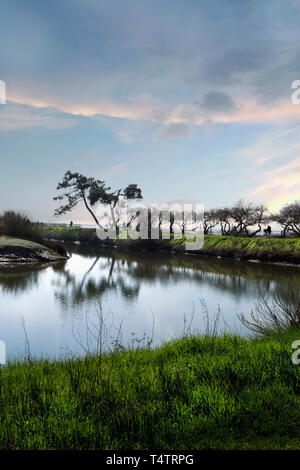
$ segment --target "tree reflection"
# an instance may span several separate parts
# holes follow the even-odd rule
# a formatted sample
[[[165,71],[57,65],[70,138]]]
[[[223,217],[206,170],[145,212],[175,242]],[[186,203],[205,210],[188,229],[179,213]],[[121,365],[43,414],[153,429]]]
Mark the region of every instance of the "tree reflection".
[[[132,283],[127,280],[124,272],[120,269],[123,263],[114,256],[105,257],[97,255],[83,275],[79,276],[75,273],[71,273],[66,269],[60,271],[59,274],[61,278],[59,282],[56,282],[55,297],[64,308],[67,309],[87,303],[96,300],[100,300],[107,291],[113,290],[117,290],[125,297],[132,300],[139,295],[140,283]],[[101,269],[96,269],[97,265]]]
[[[299,268],[266,264],[260,264],[228,259],[219,259],[211,257],[189,256],[165,253],[144,253],[128,252],[104,248],[72,245],[69,249],[74,255],[78,255],[79,268],[70,261],[52,264],[51,266],[35,265],[1,266],[0,271],[0,288],[3,293],[12,293],[16,295],[30,290],[34,287],[38,286],[41,273],[48,269],[52,270],[51,280],[55,297],[64,309],[81,306],[95,300],[101,300],[106,293],[114,291],[130,302],[139,297],[141,285],[153,285],[158,283],[164,286],[176,284],[186,292],[190,282],[200,286],[212,287],[220,291],[230,293],[234,298],[271,295],[282,285],[286,285],[292,281],[299,286]],[[79,263],[89,261],[88,267],[83,271]]]

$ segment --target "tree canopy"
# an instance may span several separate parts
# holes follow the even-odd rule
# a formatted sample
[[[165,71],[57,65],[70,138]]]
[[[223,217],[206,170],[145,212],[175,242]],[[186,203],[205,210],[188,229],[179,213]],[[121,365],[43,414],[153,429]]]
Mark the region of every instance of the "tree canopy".
[[[128,199],[142,199],[142,194],[141,189],[135,184],[131,184],[124,188],[120,188],[116,190],[112,191],[110,186],[109,188],[104,181],[91,177],[87,177],[77,172],[66,171],[62,181],[58,184],[57,191],[64,191],[53,199],[64,202],[55,211],[54,215],[59,216],[71,211],[81,202],[83,202],[87,210],[93,218],[96,224],[100,227],[100,223],[92,208],[99,204],[109,204],[112,210],[115,208],[121,197],[125,197]]]

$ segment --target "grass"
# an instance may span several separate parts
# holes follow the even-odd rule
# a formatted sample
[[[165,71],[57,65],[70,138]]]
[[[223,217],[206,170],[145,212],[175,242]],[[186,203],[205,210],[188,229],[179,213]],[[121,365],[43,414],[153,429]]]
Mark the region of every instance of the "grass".
[[[12,237],[4,236],[0,236],[0,248],[5,247],[20,247],[24,248],[41,249],[46,250],[44,249],[48,249],[44,246],[35,242]]]
[[[56,240],[58,241],[71,242],[96,243],[94,244],[100,243],[96,233],[96,229],[90,228],[92,229],[86,228],[77,227],[57,226],[43,226],[43,234],[45,238]]]
[[[229,256],[240,257],[244,259],[258,259],[267,261],[270,260],[275,261],[300,262],[300,238],[279,238],[266,238],[260,237],[254,238],[240,237],[220,236],[206,235],[205,240],[204,251],[208,254],[215,254],[223,256]]]
[[[237,237],[214,235],[204,235],[204,246],[201,250],[194,252],[194,254],[215,256],[276,262],[283,262],[296,264],[300,264],[300,238],[270,238],[258,237],[254,238],[244,237]],[[44,236],[49,239],[68,242],[80,242],[92,244],[103,244],[112,245],[117,244],[118,247],[123,249],[144,250],[162,250],[180,252],[185,251],[185,243],[189,241],[184,239],[158,240],[112,240],[100,241],[97,237],[96,230],[91,228],[49,226],[43,228]]]
[[[230,334],[218,337],[190,336],[169,342],[153,350],[125,350],[94,357],[56,361],[45,360],[10,363],[0,370],[0,449],[151,449],[188,449],[300,449],[300,367],[291,363],[291,343],[300,337],[300,329],[294,328],[279,334],[270,335],[265,338],[241,338]]]

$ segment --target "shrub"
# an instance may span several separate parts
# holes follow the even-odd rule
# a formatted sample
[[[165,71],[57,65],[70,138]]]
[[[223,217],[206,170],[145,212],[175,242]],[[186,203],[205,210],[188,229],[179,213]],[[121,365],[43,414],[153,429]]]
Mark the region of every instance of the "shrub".
[[[4,214],[2,219],[3,223],[3,233],[8,236],[21,238],[39,243],[43,243],[43,239],[40,228],[39,229],[38,225],[32,222],[27,215],[20,213],[12,211],[6,211]]]

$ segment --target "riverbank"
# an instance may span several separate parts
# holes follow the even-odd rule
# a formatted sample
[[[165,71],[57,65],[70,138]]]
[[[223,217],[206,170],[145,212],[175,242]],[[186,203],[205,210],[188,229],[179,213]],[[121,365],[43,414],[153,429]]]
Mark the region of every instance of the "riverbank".
[[[236,237],[216,235],[204,235],[204,247],[198,251],[185,250],[186,239],[173,240],[123,240],[125,239],[100,241],[97,237],[96,230],[94,229],[75,227],[62,227],[51,226],[43,228],[45,237],[51,239],[59,241],[87,243],[93,245],[102,244],[112,246],[127,250],[137,250],[150,251],[159,250],[198,255],[214,256],[228,258],[292,264],[300,264],[300,238],[272,238],[258,237],[254,238],[248,237]]]
[[[211,235],[206,235],[205,238],[204,247],[198,252],[204,255],[217,256],[249,260],[255,260],[267,262],[282,262],[292,264],[300,264],[300,238],[269,238],[259,237],[255,238],[247,237],[238,237]]]
[[[245,339],[230,335],[217,337],[193,336],[169,342],[153,350],[120,350],[102,356],[79,359],[70,359],[60,362],[30,360],[24,363],[11,363],[0,369],[1,400],[0,415],[0,449],[165,449],[300,449],[300,432],[298,424],[300,420],[300,367],[291,362],[291,343],[300,337],[300,328],[261,339]]]
[[[31,241],[15,238],[4,236],[0,236],[0,264],[15,263],[41,263],[58,261],[62,261],[67,259],[67,257],[59,254],[47,247],[37,243]]]

